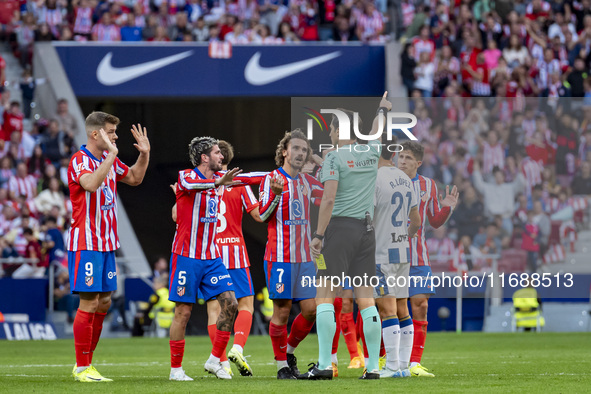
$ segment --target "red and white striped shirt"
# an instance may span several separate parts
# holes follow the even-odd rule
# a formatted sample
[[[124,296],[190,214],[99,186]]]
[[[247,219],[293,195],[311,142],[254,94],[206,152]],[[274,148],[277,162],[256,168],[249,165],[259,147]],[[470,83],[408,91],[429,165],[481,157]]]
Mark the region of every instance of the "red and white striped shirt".
[[[207,178],[196,168],[194,169],[187,169],[179,172],[176,196],[177,212],[177,226],[172,247],[172,253],[182,256],[200,260],[209,260],[221,257],[216,244],[216,238],[218,223],[219,201],[224,192],[224,187],[215,187],[215,179],[220,178],[222,173],[215,173],[212,179]],[[244,184],[258,184],[267,173],[247,173],[234,177],[234,181],[240,181]]]
[[[268,222],[268,239],[264,259],[267,261],[297,263],[312,261],[309,245],[311,240],[310,225],[310,206],[312,197],[319,197],[323,188],[321,183],[313,177],[306,174],[299,174],[294,180],[280,167],[265,177],[259,193],[261,219]],[[284,179],[283,193],[279,196],[275,195],[271,189],[270,182],[274,175]]]
[[[26,177],[22,178],[15,175],[10,178],[8,182],[8,188],[9,192],[14,193],[16,197],[22,195],[26,196],[27,200],[32,199],[36,196],[37,185],[37,181],[35,177],[31,175],[27,175]]]
[[[218,221],[217,232],[217,245],[220,251],[223,262],[227,269],[245,268],[250,266],[249,260],[244,240],[242,229],[243,207],[248,214],[259,205],[258,201],[254,195],[249,185],[244,187],[226,187],[221,198],[217,217]]]
[[[378,10],[374,10],[372,15],[367,15],[363,13],[358,17],[357,24],[358,28],[360,28],[361,32],[361,37],[358,39],[365,40],[374,40],[379,37],[375,36],[381,34],[383,27],[383,21],[382,16]]]
[[[120,28],[113,24],[109,25],[105,25],[101,23],[95,25],[92,29],[92,34],[96,36],[96,41],[121,41]]]
[[[88,7],[83,8],[79,7],[76,10],[76,14],[75,23],[74,27],[73,32],[77,34],[90,34],[92,29],[92,12],[93,14],[92,8]]]
[[[530,195],[534,186],[542,183],[542,178],[543,166],[538,162],[527,157],[522,160],[520,167],[521,171],[523,174],[526,182],[526,186],[527,194]]]
[[[437,228],[444,224],[449,218],[452,212],[450,207],[440,207],[438,199],[437,187],[435,183],[432,179],[417,174],[412,180],[415,191],[419,199],[419,212],[421,220],[421,226],[418,231],[417,236],[412,238],[410,243],[411,255],[411,266],[429,266],[428,247],[426,241],[425,232],[427,220],[432,227]]]
[[[429,39],[425,40],[418,38],[413,39],[412,44],[415,50],[415,59],[418,63],[421,53],[425,52],[430,53],[430,61],[433,62],[435,57],[435,43]]]
[[[498,143],[494,146],[490,146],[487,142],[483,142],[483,166],[482,173],[487,174],[492,173],[493,168],[496,166],[500,169],[504,169],[505,155],[505,151],[500,143]]]
[[[73,155],[68,168],[68,183],[73,210],[71,225],[68,235],[67,246],[67,251],[79,251],[84,250],[106,252],[114,251],[120,247],[117,230],[117,182],[122,180],[128,174],[129,168],[117,158],[99,188],[94,192],[88,192],[80,184],[80,177],[85,174],[90,174],[96,171],[106,157],[106,151],[100,159],[93,156],[84,144],[79,151]]]
[[[410,2],[407,3],[405,2],[401,5],[403,17],[403,27],[406,28],[411,24],[414,18],[415,14],[415,9],[414,5]]]

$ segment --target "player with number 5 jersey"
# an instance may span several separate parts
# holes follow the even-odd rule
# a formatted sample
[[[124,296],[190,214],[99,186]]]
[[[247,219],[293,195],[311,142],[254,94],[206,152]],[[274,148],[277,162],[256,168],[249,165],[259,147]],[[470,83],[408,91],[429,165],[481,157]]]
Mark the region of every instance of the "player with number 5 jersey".
[[[232,279],[222,261],[216,242],[216,237],[218,222],[218,205],[225,188],[253,183],[258,184],[266,173],[254,173],[239,175],[241,171],[237,168],[221,173],[224,157],[216,139],[209,137],[195,137],[189,145],[189,157],[194,168],[180,171],[175,191],[176,195],[177,230],[174,239],[170,267],[169,300],[176,302],[175,314],[170,330],[171,369],[169,380],[184,381],[191,381],[182,368],[182,360],[184,352],[186,327],[199,290],[205,299],[216,299],[220,306],[220,313],[217,319],[213,348],[209,358],[205,364],[205,369],[220,379],[232,379],[220,362],[228,342],[237,307]]]
[[[220,359],[223,366],[230,375],[232,371],[228,359],[235,363],[241,375],[246,376],[252,376],[253,372],[243,355],[244,347],[247,341],[251,328],[254,309],[254,290],[250,270],[250,264],[242,230],[243,214],[245,210],[256,222],[261,222],[258,208],[259,204],[250,187],[247,185],[243,187],[223,187],[223,192],[220,199],[217,217],[218,221],[216,241],[223,263],[231,278],[238,303],[238,311],[234,325],[234,341],[233,346],[228,355],[224,352]],[[212,344],[215,343],[216,325],[220,312],[220,306],[216,298],[207,300],[208,323],[208,331]],[[222,161],[222,169],[226,170],[234,155],[233,146],[227,142],[220,140],[218,145],[224,157]],[[173,219],[176,223],[176,204],[173,209]],[[199,299],[205,298],[200,291]]]

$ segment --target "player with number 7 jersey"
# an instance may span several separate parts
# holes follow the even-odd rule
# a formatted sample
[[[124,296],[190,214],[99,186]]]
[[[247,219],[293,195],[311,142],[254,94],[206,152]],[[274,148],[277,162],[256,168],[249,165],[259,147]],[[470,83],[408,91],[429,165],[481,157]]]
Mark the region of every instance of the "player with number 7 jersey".
[[[286,134],[277,147],[275,161],[280,167],[266,176],[259,192],[259,210],[261,219],[268,222],[268,239],[265,255],[265,270],[268,292],[275,306],[269,329],[278,372],[277,379],[295,379],[299,375],[294,350],[307,335],[315,322],[316,302],[315,304],[316,288],[310,284],[301,283],[304,277],[312,278],[317,274],[310,250],[310,206],[313,197],[322,197],[322,184],[311,176],[299,173],[311,155],[311,149],[304,133],[299,130],[295,130]],[[300,303],[301,312],[294,320],[289,338],[287,334],[287,324],[293,301]]]

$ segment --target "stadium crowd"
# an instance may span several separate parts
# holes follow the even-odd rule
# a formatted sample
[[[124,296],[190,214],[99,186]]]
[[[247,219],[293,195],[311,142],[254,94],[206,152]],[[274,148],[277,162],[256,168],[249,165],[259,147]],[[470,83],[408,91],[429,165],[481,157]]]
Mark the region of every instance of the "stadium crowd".
[[[529,270],[535,271],[538,254],[544,262],[561,261],[565,256],[565,247],[573,249],[577,229],[586,224],[587,200],[591,193],[589,148],[591,141],[591,78],[588,74],[591,61],[591,7],[589,2],[536,0],[512,4],[509,8],[498,2],[496,10],[491,2],[479,0],[475,2],[420,4],[403,1],[402,6],[405,32],[402,38],[401,76],[411,101],[411,110],[419,119],[413,132],[425,147],[426,153],[420,172],[439,181],[441,185],[457,184],[462,198],[446,229],[435,231],[429,242],[432,253],[456,258],[441,257],[440,269],[456,268],[459,263],[463,269],[477,269],[491,262],[478,255],[503,253],[508,249],[523,249],[519,256],[528,255]],[[511,250],[503,260],[511,260]]]
[[[30,64],[34,42],[55,40],[68,41],[99,41],[103,42],[124,41],[225,41],[234,44],[279,44],[284,42],[313,41],[321,39],[331,39],[341,41],[361,40],[366,41],[384,40],[384,26],[388,19],[385,0],[348,0],[338,4],[333,0],[319,2],[315,0],[247,0],[208,1],[192,0],[143,0],[139,1],[125,0],[108,1],[88,0],[32,0],[26,1],[12,0],[4,1],[0,11],[0,21],[3,25],[3,33],[10,41],[13,51],[23,65]],[[324,35],[319,30],[319,26],[326,26]]]

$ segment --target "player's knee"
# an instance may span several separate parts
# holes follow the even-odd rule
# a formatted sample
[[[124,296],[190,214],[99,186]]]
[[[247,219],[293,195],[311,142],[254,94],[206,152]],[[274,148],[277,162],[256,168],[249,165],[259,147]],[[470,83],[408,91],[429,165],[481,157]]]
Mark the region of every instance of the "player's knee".
[[[426,319],[428,310],[428,299],[426,298],[417,298],[413,300],[412,308],[413,310],[413,317],[416,319],[422,320]]]
[[[291,308],[285,307],[278,307],[280,308],[275,308],[274,312],[275,318],[281,322],[281,323],[285,324],[288,322],[290,314]]]
[[[353,302],[351,298],[343,298],[342,301],[342,308],[341,313],[346,314],[344,313],[349,313],[353,312]]]
[[[312,309],[304,311],[302,311],[302,315],[306,320],[311,321],[309,322],[315,321],[316,317],[316,310],[317,309],[313,308]]]
[[[187,324],[190,318],[191,314],[191,310],[192,309],[179,307],[177,306],[176,310],[175,311],[175,320],[183,325]]]
[[[230,316],[234,316],[237,312],[238,308],[238,303],[235,298],[233,298],[226,304],[227,312]]]
[[[81,299],[80,302],[80,309],[83,310],[87,311],[91,313],[95,313],[98,309],[99,305],[99,301],[98,297],[93,299]]]
[[[110,308],[112,303],[111,298],[100,298],[97,303],[97,311],[101,313],[106,313]]]

